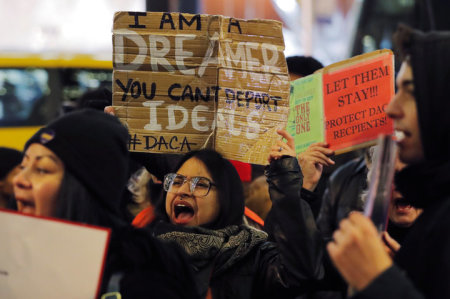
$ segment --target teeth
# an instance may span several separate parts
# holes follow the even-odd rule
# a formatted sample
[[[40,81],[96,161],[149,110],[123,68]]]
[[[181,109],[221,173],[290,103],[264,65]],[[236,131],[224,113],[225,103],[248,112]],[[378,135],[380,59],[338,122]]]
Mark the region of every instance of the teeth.
[[[398,131],[396,130],[394,134],[395,138],[396,141],[398,142],[402,141],[405,137],[405,136],[404,132],[400,131]]]

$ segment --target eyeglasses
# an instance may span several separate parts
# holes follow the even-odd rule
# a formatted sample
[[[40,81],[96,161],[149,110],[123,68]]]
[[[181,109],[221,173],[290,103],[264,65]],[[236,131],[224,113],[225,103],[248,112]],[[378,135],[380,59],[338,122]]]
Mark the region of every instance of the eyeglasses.
[[[190,191],[192,195],[198,197],[202,197],[207,196],[212,186],[216,186],[210,179],[203,177],[193,177],[189,179],[182,175],[174,173],[170,173],[166,175],[165,174],[163,187],[166,192],[175,193],[179,192],[179,190],[185,182],[189,182]]]

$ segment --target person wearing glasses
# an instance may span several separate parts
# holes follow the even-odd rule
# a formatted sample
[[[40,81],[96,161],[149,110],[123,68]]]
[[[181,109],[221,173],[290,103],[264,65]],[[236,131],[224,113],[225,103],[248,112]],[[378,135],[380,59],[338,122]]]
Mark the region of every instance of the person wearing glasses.
[[[148,231],[134,229],[122,217],[120,211],[120,202],[127,183],[128,153],[127,145],[128,131],[115,117],[92,109],[87,109],[69,113],[52,122],[40,130],[27,141],[24,151],[24,157],[20,165],[20,170],[13,180],[15,197],[19,212],[36,216],[52,217],[111,228],[112,232],[102,284],[101,293],[112,293],[106,298],[146,298],[150,294],[156,298],[199,298],[191,270],[181,250],[158,241]],[[79,244],[84,247],[90,244]],[[66,239],[71,236],[61,236]],[[176,267],[177,271],[171,271]]]
[[[126,185],[128,156],[126,144],[128,132],[115,117],[92,110],[82,110],[67,114],[38,131],[27,143],[20,171],[14,180],[14,189],[19,211],[38,216],[54,217],[112,228],[112,235],[103,282],[102,293],[110,292],[117,293],[123,298],[236,298],[282,298],[301,293],[308,288],[310,281],[320,277],[320,237],[315,229],[313,216],[308,204],[300,198],[301,174],[294,151],[293,139],[284,130],[279,133],[289,141],[274,145],[269,157],[270,164],[266,171],[273,205],[266,221],[266,233],[243,224],[244,196],[239,175],[231,163],[213,150],[194,151],[185,155],[173,172],[163,177],[164,199],[155,206],[155,220],[147,227],[140,229],[132,228],[121,219],[119,211],[121,195]]]
[[[231,163],[216,151],[206,149],[190,152],[185,154],[172,173],[165,175],[163,185],[164,190],[163,199],[155,205],[155,219],[148,227],[158,239],[168,243],[176,244],[184,250],[193,269],[197,286],[202,297],[211,298],[289,298],[294,294],[300,294],[306,290],[310,281],[321,277],[320,263],[321,249],[320,235],[315,228],[313,215],[308,204],[300,198],[301,181],[302,177],[294,151],[293,138],[284,130],[278,133],[288,141],[280,141],[272,147],[266,172],[273,207],[266,220],[265,232],[253,228],[243,224],[244,204],[244,196],[241,182],[238,173]]]

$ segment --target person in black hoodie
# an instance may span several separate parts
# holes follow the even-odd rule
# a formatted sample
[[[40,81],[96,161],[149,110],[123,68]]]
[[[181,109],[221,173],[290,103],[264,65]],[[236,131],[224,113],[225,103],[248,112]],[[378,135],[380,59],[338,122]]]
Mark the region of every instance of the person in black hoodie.
[[[40,130],[27,141],[24,151],[24,155],[19,172],[14,179],[14,190],[19,212],[39,216],[52,217],[110,228],[112,232],[106,262],[101,292],[120,293],[122,298],[199,298],[192,273],[181,250],[158,241],[146,230],[133,228],[124,220],[120,211],[122,196],[128,179],[127,172],[129,162],[127,145],[128,131],[117,118],[92,109],[87,109],[71,112],[52,122]],[[171,271],[176,267],[177,271]]]
[[[394,127],[397,132],[400,159],[409,165],[396,176],[396,185],[399,190],[413,205],[425,209],[406,237],[401,248],[392,261],[382,247],[382,243],[372,222],[361,214],[354,213],[340,223],[340,229],[333,234],[333,241],[327,244],[327,249],[333,261],[345,279],[356,292],[355,298],[450,298],[450,198],[450,125],[448,91],[450,84],[450,32],[435,32],[423,33],[401,25],[396,32],[396,41],[400,49],[404,61],[397,77],[398,91],[386,110],[388,116],[394,120]]]

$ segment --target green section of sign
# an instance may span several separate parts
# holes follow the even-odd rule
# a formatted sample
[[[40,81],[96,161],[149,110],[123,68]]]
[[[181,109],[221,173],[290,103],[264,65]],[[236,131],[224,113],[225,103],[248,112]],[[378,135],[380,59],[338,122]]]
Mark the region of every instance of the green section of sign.
[[[287,127],[287,131],[295,138],[295,149],[297,154],[305,151],[310,144],[317,142],[321,142],[325,140],[322,91],[322,73],[317,73],[291,82],[290,95],[290,110]]]

